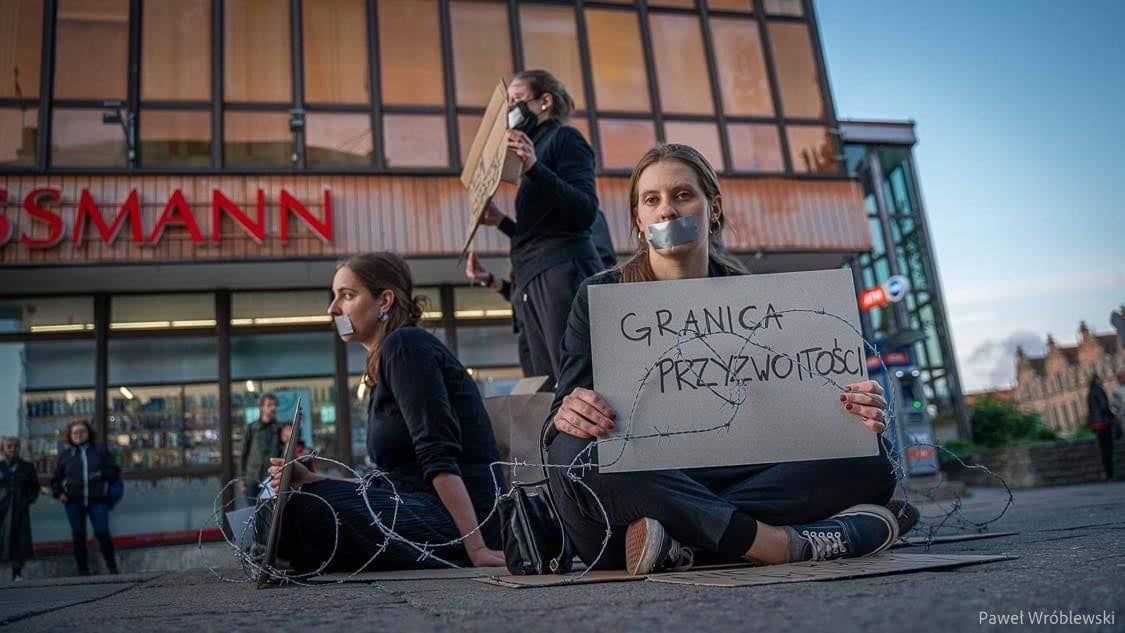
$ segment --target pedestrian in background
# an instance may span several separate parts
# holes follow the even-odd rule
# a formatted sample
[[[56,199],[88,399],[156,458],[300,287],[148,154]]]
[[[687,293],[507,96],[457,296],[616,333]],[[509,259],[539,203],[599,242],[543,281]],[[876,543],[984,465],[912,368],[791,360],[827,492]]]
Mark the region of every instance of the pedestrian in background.
[[[71,529],[75,557],[80,575],[89,575],[86,523],[88,517],[100,547],[107,568],[111,574],[119,573],[109,526],[109,514],[113,504],[114,487],[120,489],[120,470],[107,447],[96,443],[95,433],[87,420],[76,420],[67,427],[66,438],[69,447],[60,453],[51,482],[52,493],[64,506]]]
[[[25,561],[33,557],[33,545],[30,516],[30,505],[36,501],[39,494],[38,478],[33,465],[19,456],[19,439],[5,436],[0,442],[0,561],[12,563],[12,581],[17,582],[22,580],[22,569]]]
[[[272,393],[264,393],[259,399],[259,420],[246,426],[241,452],[240,472],[244,480],[245,495],[250,506],[256,504],[261,488],[261,483],[266,476],[272,458],[281,456],[282,448],[278,426],[275,422],[279,399]]]
[[[1095,433],[1107,482],[1114,478],[1113,454],[1114,432],[1118,423],[1110,406],[1109,399],[1097,374],[1093,373],[1091,377],[1089,389],[1087,396],[1087,425]]]

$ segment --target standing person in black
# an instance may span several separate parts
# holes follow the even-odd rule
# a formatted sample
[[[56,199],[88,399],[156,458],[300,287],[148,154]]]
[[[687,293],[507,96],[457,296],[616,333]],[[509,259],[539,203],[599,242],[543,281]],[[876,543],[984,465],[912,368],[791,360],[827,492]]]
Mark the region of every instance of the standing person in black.
[[[93,429],[86,420],[77,420],[69,425],[66,434],[66,440],[69,446],[60,453],[51,482],[52,494],[64,505],[71,530],[75,558],[80,575],[89,575],[86,523],[88,517],[92,526],[108,570],[113,574],[118,573],[113,543],[109,528],[109,514],[111,507],[110,485],[120,479],[120,469],[116,464],[112,454],[104,445],[97,444]]]
[[[531,70],[518,73],[508,86],[509,120],[508,146],[521,158],[523,172],[515,202],[515,220],[505,217],[490,201],[481,223],[496,226],[511,238],[512,298],[517,327],[525,339],[531,374],[557,377],[560,363],[559,345],[573,298],[581,281],[603,269],[603,261],[593,241],[591,230],[599,215],[595,178],[595,153],[578,130],[565,124],[575,104],[560,81],[545,70]]]
[[[1087,398],[1087,425],[1095,433],[1104,471],[1106,476],[1106,481],[1112,481],[1114,477],[1114,431],[1118,422],[1112,410],[1109,398],[1097,374],[1093,373],[1090,380]]]
[[[499,547],[499,522],[494,518],[479,526],[494,508],[499,472],[494,480],[492,464],[500,459],[492,427],[478,388],[466,369],[438,338],[418,326],[425,302],[414,296],[412,276],[406,262],[396,254],[384,252],[355,256],[339,267],[331,284],[334,298],[328,309],[344,341],[359,341],[368,352],[364,381],[372,390],[368,405],[368,457],[392,484],[380,477],[372,478],[364,501],[355,480],[343,480],[310,471],[299,462],[292,463],[291,483],[305,493],[289,497],[278,553],[300,571],[315,571],[327,562],[327,571],[350,571],[365,567],[371,570],[441,567],[445,564],[425,553],[451,562],[485,566],[503,566],[505,561]],[[283,460],[274,459],[270,468],[271,485],[276,488]],[[367,504],[397,537],[390,538],[374,523]],[[431,544],[420,549],[409,544]],[[455,545],[439,546],[460,539]]]
[[[22,580],[22,570],[24,562],[33,557],[33,545],[30,516],[30,505],[36,501],[39,494],[39,482],[34,466],[19,456],[19,440],[14,437],[5,437],[0,448],[0,561],[11,562],[13,583]]]
[[[900,535],[899,519],[887,507],[897,481],[882,445],[877,456],[730,467],[607,473],[588,468],[549,470],[550,488],[571,540],[583,562],[603,568],[625,568],[631,575],[692,566],[695,548],[719,558],[769,564],[872,555],[890,546]],[[627,263],[586,280],[576,296],[562,344],[563,364],[545,433],[550,464],[558,466],[597,464],[599,447],[589,445],[615,428],[617,414],[594,389],[588,288],[593,285],[743,275],[747,270],[723,249],[722,234],[726,221],[717,173],[698,151],[686,145],[668,144],[649,150],[635,167],[630,185],[631,226],[638,232],[638,251]],[[886,403],[879,382],[867,380],[847,385],[839,395],[839,406],[871,432],[884,432]],[[609,517],[610,541],[599,559]],[[647,229],[653,232],[653,244],[645,237]]]

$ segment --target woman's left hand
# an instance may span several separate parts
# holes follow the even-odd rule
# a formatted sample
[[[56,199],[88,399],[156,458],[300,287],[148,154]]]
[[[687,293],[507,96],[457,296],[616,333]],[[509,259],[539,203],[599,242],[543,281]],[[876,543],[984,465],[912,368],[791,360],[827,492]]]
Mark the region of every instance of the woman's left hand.
[[[886,409],[887,403],[884,397],[884,390],[879,382],[872,380],[866,380],[847,385],[843,394],[840,395],[840,404],[847,412],[860,418],[863,425],[873,432],[880,433],[886,429]]]
[[[504,554],[502,552],[485,547],[481,547],[468,552],[470,559],[474,567],[501,567],[506,565]]]
[[[534,144],[528,136],[524,132],[516,130],[508,130],[507,137],[508,148],[514,151],[522,162],[522,166],[521,173],[525,173],[533,167],[537,161],[537,157]]]

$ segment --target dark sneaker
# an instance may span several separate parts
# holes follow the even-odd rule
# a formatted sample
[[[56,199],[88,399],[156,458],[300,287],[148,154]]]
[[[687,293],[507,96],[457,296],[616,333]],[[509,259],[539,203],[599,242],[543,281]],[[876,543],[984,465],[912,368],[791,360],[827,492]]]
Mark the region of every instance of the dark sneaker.
[[[630,575],[642,575],[662,571],[685,571],[691,568],[694,561],[694,555],[691,549],[682,546],[669,535],[660,522],[650,518],[642,518],[631,523],[626,533],[625,543],[626,555],[626,572]]]
[[[907,501],[895,499],[888,502],[887,507],[895,517],[898,524],[898,528],[899,538],[903,537],[912,530],[920,519],[920,513],[918,509]]]
[[[816,561],[869,556],[884,550],[898,539],[898,521],[890,510],[882,506],[864,504],[851,507],[826,520],[793,526],[790,539],[798,538],[795,543],[791,541],[791,562],[812,560]]]

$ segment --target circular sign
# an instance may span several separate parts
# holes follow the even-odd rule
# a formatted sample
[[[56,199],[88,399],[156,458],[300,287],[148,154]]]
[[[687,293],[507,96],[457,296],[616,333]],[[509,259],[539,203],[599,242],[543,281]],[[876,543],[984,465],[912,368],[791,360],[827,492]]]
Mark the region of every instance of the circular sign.
[[[888,301],[894,303],[902,301],[905,297],[909,289],[909,282],[903,275],[896,275],[888,278],[883,285]]]

